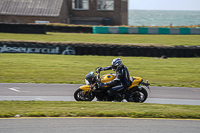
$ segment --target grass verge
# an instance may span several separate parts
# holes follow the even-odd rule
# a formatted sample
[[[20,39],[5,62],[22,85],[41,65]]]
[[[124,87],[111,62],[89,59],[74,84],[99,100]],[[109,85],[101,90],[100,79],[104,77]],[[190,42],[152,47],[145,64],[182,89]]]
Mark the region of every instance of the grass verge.
[[[114,56],[79,56],[57,55],[33,54],[8,54],[4,53],[0,55],[0,83],[57,83],[80,84],[84,84],[84,79],[86,74],[91,71],[100,66],[103,67],[109,66]],[[136,76],[141,77],[145,80],[148,79],[152,86],[162,86],[185,87],[200,87],[200,74],[200,63],[199,58],[178,58],[160,59],[148,57],[120,57],[125,65],[128,67],[131,76]],[[116,73],[113,71],[105,71],[101,74],[110,73]]]
[[[49,32],[45,35],[37,34],[20,34],[4,33],[0,33],[0,40],[9,41],[7,40],[18,41],[32,41],[53,42],[79,42],[83,43],[85,42],[90,43],[92,42],[96,44],[97,43],[101,43],[105,44],[106,43],[117,44],[124,45],[122,44],[131,45],[152,45],[157,46],[155,45],[161,46],[168,45],[172,46],[176,45],[195,46],[196,46],[200,45],[200,35],[157,35],[127,34],[90,34],[70,33],[57,33]]]
[[[173,118],[196,119],[200,119],[200,106],[188,105],[169,105],[142,103],[124,103],[102,102],[74,102],[54,101],[0,101],[0,118],[3,118],[14,117],[17,115],[21,117],[121,117],[144,118]]]
[[[118,25],[121,27],[148,27],[153,28],[157,27],[160,28],[158,27],[167,28],[195,28],[200,27],[200,25],[192,25],[178,26],[172,26],[174,25],[166,26],[140,26],[126,25]],[[77,27],[93,27],[93,25],[79,25],[71,24],[57,23],[50,23],[45,25],[56,26],[62,26]],[[33,24],[35,24],[34,22]]]

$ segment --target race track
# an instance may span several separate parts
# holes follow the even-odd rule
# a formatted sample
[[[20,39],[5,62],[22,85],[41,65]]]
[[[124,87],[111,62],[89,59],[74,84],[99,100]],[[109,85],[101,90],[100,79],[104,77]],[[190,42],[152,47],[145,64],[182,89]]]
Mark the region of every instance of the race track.
[[[81,133],[79,132],[88,133],[121,133],[123,132],[152,133],[156,132],[161,133],[190,133],[188,132],[196,133],[200,132],[199,126],[200,122],[199,120],[181,120],[159,119],[143,119],[121,118],[4,118],[0,118],[0,133],[37,133],[47,133],[61,133],[65,132],[70,133]],[[0,83],[0,100],[20,100],[27,101],[32,100],[55,101],[74,101],[73,95],[74,91],[81,85],[61,84],[37,84],[7,83]],[[200,88],[189,88],[167,87],[151,87],[152,92],[149,93],[149,97],[146,103],[151,103],[174,104],[179,104],[200,105]]]
[[[74,101],[73,94],[76,89],[80,86],[82,85],[78,84],[36,84],[16,83],[0,83],[0,101],[5,100],[19,100],[26,101],[33,100],[54,101]],[[149,93],[149,96],[145,103],[151,103],[170,104],[177,104],[196,105],[200,105],[200,88],[194,88],[168,87],[151,87],[151,93]]]
[[[146,119],[112,118],[27,118],[22,118],[18,119],[14,118],[16,119],[0,119],[0,132],[3,133],[59,133],[136,133],[191,133],[198,133],[200,132],[200,128],[199,127],[200,121],[198,120],[180,120],[158,119]]]

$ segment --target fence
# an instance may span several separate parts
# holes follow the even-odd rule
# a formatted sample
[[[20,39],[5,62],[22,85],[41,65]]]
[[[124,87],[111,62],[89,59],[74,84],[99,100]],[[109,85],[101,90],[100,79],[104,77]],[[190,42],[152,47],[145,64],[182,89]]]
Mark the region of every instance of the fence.
[[[200,46],[191,46],[187,47],[183,46],[165,47],[157,47],[145,46],[147,47],[141,46],[135,46],[113,45],[103,44],[99,45],[95,44],[79,44],[81,43],[73,44],[67,44],[49,43],[29,42],[0,42],[0,53],[30,53],[51,54],[56,54],[77,55],[90,55],[111,56],[139,56],[156,57],[160,57],[164,55],[168,56],[169,57],[199,57],[200,55]]]
[[[46,28],[47,32],[59,32],[74,33],[93,33],[92,27],[88,27],[76,26],[60,26],[46,25]]]
[[[175,34],[183,35],[187,34],[200,35],[200,28],[157,28],[137,27],[116,27],[98,26],[91,27],[73,26],[60,26],[48,25],[28,24],[8,24],[0,23],[0,32],[11,33],[23,33],[42,34],[46,34],[46,32],[57,32],[76,33],[86,33],[105,34],[172,34],[177,35]]]
[[[98,34],[175,34],[173,35],[177,34],[182,35],[187,34],[200,35],[200,28],[155,28],[139,27],[93,27],[93,33]]]
[[[46,34],[46,25],[42,25],[26,24],[10,24],[0,23],[0,32],[9,33],[23,33],[38,34]]]

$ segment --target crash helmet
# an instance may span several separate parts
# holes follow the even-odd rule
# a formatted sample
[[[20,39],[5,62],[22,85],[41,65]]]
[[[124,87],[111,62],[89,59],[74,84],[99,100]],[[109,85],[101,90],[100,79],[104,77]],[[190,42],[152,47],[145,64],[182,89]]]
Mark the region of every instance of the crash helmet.
[[[116,58],[112,60],[111,66],[113,71],[115,71],[119,69],[119,67],[121,67],[123,65],[121,59],[120,58]]]

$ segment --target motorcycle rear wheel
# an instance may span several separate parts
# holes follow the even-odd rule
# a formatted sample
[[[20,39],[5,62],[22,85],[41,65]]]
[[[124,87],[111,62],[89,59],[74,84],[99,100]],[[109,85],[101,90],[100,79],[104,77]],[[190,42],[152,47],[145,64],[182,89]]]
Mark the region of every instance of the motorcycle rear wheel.
[[[141,90],[139,90],[132,92],[132,93],[129,98],[125,99],[129,102],[137,102],[142,103],[147,99],[148,95],[147,91],[145,91],[147,90],[142,87]]]
[[[93,92],[88,92],[84,93],[84,90],[78,89],[74,92],[74,97],[76,101],[92,101],[93,100],[95,96]]]

